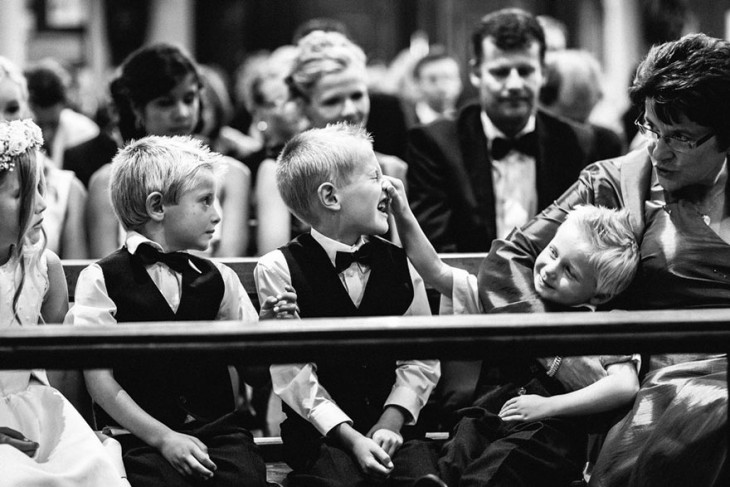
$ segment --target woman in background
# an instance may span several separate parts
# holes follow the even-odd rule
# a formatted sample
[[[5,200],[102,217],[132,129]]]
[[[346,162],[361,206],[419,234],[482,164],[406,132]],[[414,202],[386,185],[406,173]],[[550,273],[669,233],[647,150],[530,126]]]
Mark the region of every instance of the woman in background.
[[[183,135],[200,134],[203,125],[201,100],[202,80],[198,69],[192,58],[176,46],[165,44],[153,44],[139,49],[131,54],[122,65],[120,75],[112,83],[111,90],[119,115],[119,128],[124,142],[150,135]],[[244,165],[231,158],[225,158],[218,175],[218,200],[222,221],[206,254],[215,257],[238,257],[246,255],[249,237],[248,223],[250,184],[250,173]],[[110,164],[105,164],[91,177],[89,185],[88,218],[90,253],[92,258],[100,258],[119,248],[122,243],[123,234],[112,209],[109,193]]]

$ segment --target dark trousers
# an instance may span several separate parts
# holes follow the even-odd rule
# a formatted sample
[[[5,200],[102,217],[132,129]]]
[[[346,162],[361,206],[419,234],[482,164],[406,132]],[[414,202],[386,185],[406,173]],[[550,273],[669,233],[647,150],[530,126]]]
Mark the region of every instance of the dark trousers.
[[[548,486],[564,487],[570,482],[580,478],[586,457],[586,423],[583,419],[567,418],[546,418],[542,420],[529,422],[504,422],[497,415],[505,401],[521,392],[549,396],[565,392],[555,379],[548,378],[536,368],[518,365],[510,369],[510,383],[482,388],[475,406],[459,411],[459,419],[449,440],[442,449],[439,461],[439,472],[442,479],[451,487],[487,486],[492,487]]]
[[[241,413],[234,412],[208,424],[191,423],[176,431],[196,437],[207,446],[209,455],[217,467],[211,480],[203,480],[198,477],[189,477],[181,475],[162,455],[157,449],[148,445],[136,437],[128,434],[114,437],[122,444],[124,464],[130,484],[135,487],[188,486],[207,486],[226,487],[231,486],[266,487],[266,466],[251,434],[242,425],[246,418]]]
[[[436,461],[436,451],[431,442],[427,440],[415,439],[404,441],[403,445],[392,457],[394,468],[390,476],[385,483],[376,483],[366,478],[353,456],[330,440],[321,436],[318,440],[309,442],[305,445],[287,445],[285,440],[285,455],[289,464],[293,470],[288,477],[288,487],[364,487],[368,486],[389,487],[409,487],[418,477],[428,474],[437,474]]]

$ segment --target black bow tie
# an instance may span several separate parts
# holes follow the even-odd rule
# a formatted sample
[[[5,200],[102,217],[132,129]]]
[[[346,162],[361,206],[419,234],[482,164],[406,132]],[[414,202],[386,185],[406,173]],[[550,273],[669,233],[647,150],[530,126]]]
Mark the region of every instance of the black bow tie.
[[[499,160],[503,158],[513,149],[524,154],[535,157],[537,153],[537,138],[534,131],[515,139],[495,138],[492,142],[491,156],[493,160]]]
[[[149,244],[143,243],[138,246],[136,253],[145,265],[151,265],[158,262],[162,262],[178,273],[185,275],[190,271],[195,271],[190,265],[190,254],[183,252],[162,253]]]
[[[371,261],[372,253],[372,248],[369,243],[365,243],[356,251],[351,253],[345,252],[336,252],[335,267],[338,274],[351,266],[354,261],[361,265],[369,266]]]

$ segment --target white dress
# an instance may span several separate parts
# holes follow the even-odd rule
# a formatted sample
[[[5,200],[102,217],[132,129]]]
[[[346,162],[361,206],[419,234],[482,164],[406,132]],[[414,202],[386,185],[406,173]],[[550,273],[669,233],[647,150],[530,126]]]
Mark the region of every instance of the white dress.
[[[0,425],[14,429],[40,445],[32,459],[12,446],[0,444],[0,486],[5,487],[21,486],[26,487],[43,486],[72,487],[123,486],[120,474],[99,439],[72,405],[56,390],[49,386],[44,370],[0,370]],[[43,298],[48,288],[47,263],[43,254],[37,267],[30,266],[30,255],[25,255],[26,267],[34,270],[28,274],[17,308],[22,326],[37,326]],[[13,298],[20,275],[19,259],[12,259],[0,268],[0,327],[5,328],[21,326],[13,316],[12,307]]]

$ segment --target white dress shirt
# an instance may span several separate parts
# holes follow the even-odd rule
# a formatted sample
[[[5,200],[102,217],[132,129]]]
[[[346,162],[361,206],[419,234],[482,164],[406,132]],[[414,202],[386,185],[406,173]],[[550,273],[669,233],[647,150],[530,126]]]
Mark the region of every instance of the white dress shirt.
[[[497,238],[506,238],[513,228],[519,228],[537,214],[536,161],[534,157],[522,153],[513,149],[500,160],[492,160],[492,177],[494,190]],[[507,138],[492,122],[482,110],[481,118],[488,145],[487,149],[491,154],[491,143],[496,138]],[[517,137],[527,134],[535,130],[535,118],[533,114]]]
[[[95,262],[83,270],[79,275],[75,290],[75,302],[65,317],[65,323],[83,325],[112,325],[117,323],[115,316],[117,311],[116,305],[108,294],[102,269]],[[231,320],[258,321],[258,315],[238,277],[232,269],[213,260],[224,281],[224,294],[215,320]],[[172,311],[176,312],[179,306],[182,292],[182,276],[163,263],[157,262],[145,267],[152,280],[166,300]],[[161,246],[136,232],[130,230],[125,243],[129,252],[134,254],[141,243],[148,243],[162,252]]]
[[[334,427],[344,422],[353,423],[350,417],[338,407],[326,390],[318,381],[316,363],[300,364],[277,364],[270,367],[274,392],[297,413],[312,424],[324,436]],[[407,424],[415,424],[421,409],[426,403],[440,376],[440,364],[438,360],[406,360],[397,362],[395,383],[383,407],[391,405],[399,406],[410,413]],[[260,258],[254,272],[260,303],[268,297],[283,293],[285,285],[291,285],[291,276],[285,257],[281,251],[275,250]],[[355,305],[359,307],[370,273],[370,267],[354,263],[338,275]],[[414,298],[404,316],[431,315],[423,281],[409,262],[409,270],[414,290]],[[334,266],[337,251],[353,252],[368,240],[361,237],[357,244],[350,246],[331,239],[312,229],[311,234],[315,241],[322,246]]]

